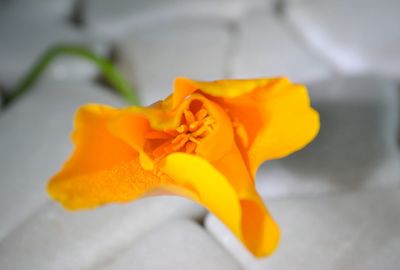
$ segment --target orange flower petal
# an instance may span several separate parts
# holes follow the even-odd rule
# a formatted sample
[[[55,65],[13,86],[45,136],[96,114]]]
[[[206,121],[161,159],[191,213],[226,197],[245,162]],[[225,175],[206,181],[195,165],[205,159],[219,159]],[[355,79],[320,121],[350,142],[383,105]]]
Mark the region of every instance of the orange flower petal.
[[[121,140],[112,135],[108,130],[108,122],[118,114],[118,110],[106,106],[96,105],[87,105],[80,108],[75,119],[75,129],[72,136],[75,146],[75,150],[60,172],[52,178],[48,185],[48,191],[51,196],[62,203],[64,207],[70,209],[91,208],[107,202],[125,202],[144,195],[158,186],[173,182],[170,178],[162,174],[157,175],[143,169],[139,162],[137,152],[131,147]]]
[[[305,86],[293,84],[285,78],[246,80],[227,80],[211,82],[200,82],[178,77],[175,83],[173,103],[179,103],[186,94],[196,92],[209,94],[210,98],[225,108],[233,123],[237,142],[253,176],[260,164],[267,160],[285,157],[287,155],[302,148],[314,138],[319,130],[319,114],[310,107],[310,101]]]
[[[222,80],[209,82],[196,81],[181,77],[175,80],[174,85],[173,101],[172,102],[174,107],[178,106],[182,101],[187,96],[198,90],[202,92],[213,96],[229,98],[233,98],[249,93],[275,79],[238,80]]]
[[[222,174],[235,190],[236,193],[240,201],[242,218],[241,221],[242,237],[242,241],[255,256],[261,257],[271,254],[273,250],[275,250],[280,237],[279,229],[266,209],[254,186],[254,179],[244,161],[241,153],[237,147],[233,145],[230,151],[225,155],[223,159],[213,162],[214,167]]]
[[[207,208],[226,224],[232,231],[249,249],[256,256],[264,256],[272,253],[276,249],[280,234],[278,227],[272,219],[266,210],[254,189],[252,194],[246,198],[241,198],[226,177],[215,168],[206,160],[200,157],[183,153],[175,153],[166,157],[161,167],[163,171],[181,185],[191,186],[198,196],[193,199]]]
[[[178,107],[171,111],[165,109],[165,105],[159,105],[159,107],[131,107],[122,111],[110,124],[110,129],[114,135],[121,139],[133,147],[139,152],[144,159],[148,160],[148,155],[145,153],[144,146],[145,139],[147,134],[154,136],[156,131],[162,131],[178,129],[182,116],[189,117],[184,115],[186,110],[192,102],[197,101],[201,102],[210,115],[215,121],[214,130],[199,143],[196,150],[197,154],[211,161],[221,158],[230,148],[233,142],[233,132],[230,119],[219,105],[199,94],[193,94],[182,102]],[[193,122],[195,116],[191,115]],[[152,166],[148,166],[148,169],[152,169]],[[218,148],[214,147],[218,144]],[[168,99],[164,102],[169,102]]]
[[[193,94],[191,98],[202,102],[204,106],[208,111],[210,115],[215,121],[214,129],[209,135],[204,138],[198,146],[196,153],[210,161],[219,160],[231,147],[233,143],[233,132],[230,120],[229,118],[220,106],[208,99],[207,99],[200,95]]]
[[[130,145],[134,149],[139,153],[143,148],[147,137],[154,137],[157,135],[149,132],[151,132],[150,124],[146,117],[136,112],[125,110],[119,110],[117,114],[113,118],[109,119],[108,125],[109,131],[126,143]]]
[[[278,228],[266,209],[255,189],[254,177],[257,167],[265,160],[279,158],[299,149],[313,139],[319,128],[318,114],[311,108],[306,89],[285,79],[235,80],[209,82],[199,82],[179,77],[175,82],[174,94],[148,107],[131,107],[119,110],[107,106],[89,105],[82,107],[77,113],[73,138],[76,148],[70,159],[48,185],[48,192],[66,207],[72,209],[86,208],[109,202],[124,202],[150,194],[158,194],[158,191],[178,194],[199,202],[221,219],[255,256],[269,255],[276,247],[280,236]]]
[[[266,160],[282,158],[302,148],[313,140],[318,133],[320,125],[319,122],[319,115],[315,110],[310,107],[310,102],[306,88],[300,85],[287,84],[283,80],[282,85],[278,85],[269,91],[265,90],[261,90],[260,97],[259,111],[262,119],[264,120],[248,151],[249,162],[252,170],[255,171],[260,164]]]
[[[280,79],[279,80],[271,81],[264,86],[256,89],[252,92],[243,96],[231,99],[224,99],[219,102],[224,102],[229,114],[237,123],[238,128],[236,132],[244,157],[246,159],[252,173],[254,175],[259,165],[268,160],[284,157],[302,148],[310,142],[315,137],[319,130],[319,116],[317,112],[310,107],[310,101],[305,87],[300,85],[291,84],[287,79]],[[240,142],[243,137],[242,141],[247,141],[247,146],[245,142]]]
[[[237,146],[234,143],[231,148],[225,155],[223,158],[212,162],[212,164],[217,170],[223,174],[230,183],[235,190],[238,195],[242,198],[252,197],[254,190],[254,180],[247,167]]]
[[[112,134],[126,143],[139,153],[139,162],[145,170],[154,170],[154,165],[149,156],[144,152],[143,148],[146,141],[146,135],[151,132],[149,121],[143,116],[139,114],[132,111],[121,110],[116,116],[108,121],[108,126],[109,130]],[[155,134],[149,134],[149,136],[155,136]]]

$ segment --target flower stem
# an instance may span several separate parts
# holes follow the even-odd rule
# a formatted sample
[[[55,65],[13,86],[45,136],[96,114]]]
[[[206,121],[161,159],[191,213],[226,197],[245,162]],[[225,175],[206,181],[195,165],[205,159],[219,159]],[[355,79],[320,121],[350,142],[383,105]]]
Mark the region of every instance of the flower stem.
[[[140,103],[136,92],[123,77],[119,71],[115,68],[111,62],[104,58],[91,52],[89,49],[78,46],[70,45],[54,46],[48,50],[40,57],[38,61],[22,80],[10,94],[6,94],[3,100],[4,107],[10,104],[23,94],[29,90],[46,68],[57,56],[64,55],[70,55],[84,58],[95,64],[100,70],[110,84],[110,85],[114,87],[129,104],[136,105]]]

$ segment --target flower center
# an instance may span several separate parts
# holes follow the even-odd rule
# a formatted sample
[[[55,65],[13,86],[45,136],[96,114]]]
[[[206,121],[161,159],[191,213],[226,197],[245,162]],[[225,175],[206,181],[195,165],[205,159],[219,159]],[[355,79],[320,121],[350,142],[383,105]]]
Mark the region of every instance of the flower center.
[[[151,153],[154,159],[159,159],[172,152],[184,152],[192,154],[196,152],[196,148],[200,144],[201,140],[207,136],[213,131],[215,123],[215,119],[209,115],[207,109],[202,107],[194,113],[194,112],[189,109],[184,110],[181,123],[175,130],[157,131],[150,131],[146,137],[151,140]]]

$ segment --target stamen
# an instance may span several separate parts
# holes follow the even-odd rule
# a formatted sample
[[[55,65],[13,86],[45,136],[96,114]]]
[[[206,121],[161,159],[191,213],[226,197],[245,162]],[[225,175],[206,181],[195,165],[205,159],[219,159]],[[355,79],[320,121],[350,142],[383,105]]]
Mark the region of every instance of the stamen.
[[[167,139],[171,137],[171,135],[161,131],[156,131],[152,130],[154,131],[150,131],[145,134],[145,137],[148,139]]]
[[[166,154],[169,144],[170,146],[170,141],[167,141],[165,142],[156,148],[152,151],[153,156],[157,156],[155,157],[162,156],[165,152]]]
[[[189,138],[189,141],[191,141],[197,144],[198,144],[201,142],[195,138],[191,136]]]
[[[180,142],[179,140],[179,143],[173,145],[173,150],[177,151],[178,150],[185,146],[186,142],[187,143],[189,139],[189,137],[188,136],[184,137]]]
[[[176,130],[177,132],[182,133],[187,132],[187,125],[183,125],[183,124],[179,126]]]
[[[189,135],[185,134],[181,134],[179,135],[175,138],[173,139],[171,143],[174,144],[178,143],[179,142],[184,139],[189,137]]]
[[[203,107],[194,114],[188,109],[183,111],[184,118],[179,126],[173,130],[155,131],[151,131],[146,134],[146,138],[151,139],[166,139],[163,143],[154,149],[152,152],[154,160],[160,160],[168,154],[172,152],[182,151],[188,153],[194,153],[198,144],[200,144],[202,139],[206,137],[213,132],[215,121],[213,117],[209,116],[207,109]]]
[[[205,118],[208,114],[207,110],[204,108],[203,108],[199,110],[195,115],[197,121],[199,121]]]
[[[203,135],[206,131],[207,133],[207,128],[204,126],[202,127],[191,134],[191,136],[196,137]]]
[[[184,112],[184,116],[187,124],[189,125],[194,122],[196,121],[196,120],[192,112],[188,110],[185,110]]]
[[[189,131],[193,132],[194,131],[203,123],[199,121],[197,121],[189,125]]]
[[[188,153],[193,153],[196,147],[196,144],[190,141],[186,143],[185,148],[185,152]]]
[[[175,130],[165,130],[164,132],[168,134],[173,137],[176,137],[178,134],[179,133]]]
[[[210,117],[205,117],[207,118],[203,119],[203,125],[209,126],[210,125],[211,125],[215,123],[215,121],[212,117],[208,116]]]

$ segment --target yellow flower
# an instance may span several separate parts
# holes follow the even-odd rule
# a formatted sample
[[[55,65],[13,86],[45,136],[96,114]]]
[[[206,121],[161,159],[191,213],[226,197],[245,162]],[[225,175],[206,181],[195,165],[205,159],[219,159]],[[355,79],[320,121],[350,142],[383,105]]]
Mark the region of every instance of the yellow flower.
[[[218,217],[255,256],[261,257],[272,253],[277,246],[280,235],[279,228],[267,211],[255,188],[254,178],[258,166],[264,161],[283,157],[303,147],[315,137],[319,129],[319,117],[317,112],[311,108],[306,88],[283,78],[246,80],[229,80],[210,82],[202,82],[179,78],[175,81],[173,95],[148,107],[132,107],[118,109],[102,105],[92,104],[81,107],[77,113],[72,138],[75,145],[75,150],[60,172],[51,179],[48,186],[48,193],[68,209],[92,208],[105,203],[130,201],[148,195],[164,193],[181,195],[194,200],[208,209]]]

